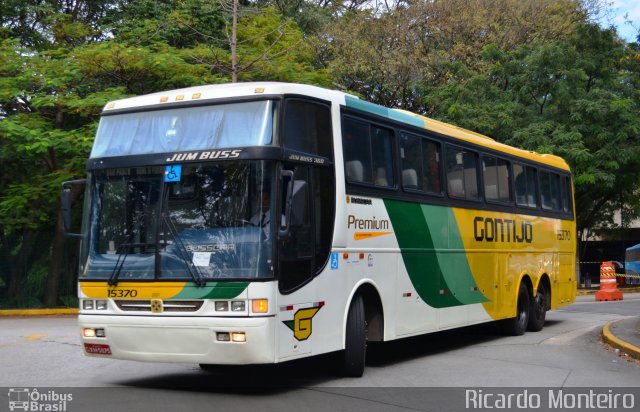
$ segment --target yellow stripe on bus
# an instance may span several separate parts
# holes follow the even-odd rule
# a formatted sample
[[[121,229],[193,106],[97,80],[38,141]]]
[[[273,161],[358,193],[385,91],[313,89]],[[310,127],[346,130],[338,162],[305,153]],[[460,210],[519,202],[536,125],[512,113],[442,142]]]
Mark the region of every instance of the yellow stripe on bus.
[[[150,299],[154,298],[161,299],[167,299],[175,296],[182,291],[187,282],[120,282],[115,286],[109,286],[107,282],[84,282],[80,281],[80,289],[85,296],[91,298],[111,298],[134,299]]]

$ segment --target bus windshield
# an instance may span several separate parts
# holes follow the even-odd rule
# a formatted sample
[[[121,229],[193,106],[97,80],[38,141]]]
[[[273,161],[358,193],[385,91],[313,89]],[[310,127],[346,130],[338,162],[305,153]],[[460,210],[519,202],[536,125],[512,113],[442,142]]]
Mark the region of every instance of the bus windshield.
[[[236,147],[261,146],[274,144],[273,137],[274,118],[277,104],[270,100],[204,106],[109,115],[101,118],[90,157],[94,158],[163,153],[180,151],[218,149]]]
[[[83,237],[81,270],[83,277],[115,280],[148,279],[250,279],[272,277],[271,219],[271,164],[265,161],[184,164],[169,180],[163,167],[143,167],[112,169],[92,172],[86,200],[86,231]]]

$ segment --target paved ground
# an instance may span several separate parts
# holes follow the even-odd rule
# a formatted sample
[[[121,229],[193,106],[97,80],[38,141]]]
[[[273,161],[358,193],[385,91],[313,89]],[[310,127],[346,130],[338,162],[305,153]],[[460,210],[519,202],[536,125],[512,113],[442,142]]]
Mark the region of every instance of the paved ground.
[[[211,373],[202,372],[195,364],[152,364],[83,357],[75,317],[0,318],[0,387],[109,387],[117,389],[99,391],[83,404],[78,394],[76,405],[95,406],[94,410],[135,409],[176,410],[175,402],[192,406],[214,404],[222,408],[237,406],[262,410],[301,410],[338,409],[388,410],[393,407],[426,410],[442,410],[433,406],[434,399],[447,393],[444,389],[429,390],[424,387],[640,387],[640,363],[628,361],[603,348],[599,336],[602,326],[611,320],[629,318],[640,313],[640,295],[626,295],[623,302],[593,302],[593,296],[579,297],[575,304],[559,311],[549,313],[544,331],[517,337],[501,337],[493,325],[484,325],[371,346],[365,376],[359,379],[338,378],[334,373],[332,356],[261,367],[221,368]],[[0,411],[6,405],[0,391]]]

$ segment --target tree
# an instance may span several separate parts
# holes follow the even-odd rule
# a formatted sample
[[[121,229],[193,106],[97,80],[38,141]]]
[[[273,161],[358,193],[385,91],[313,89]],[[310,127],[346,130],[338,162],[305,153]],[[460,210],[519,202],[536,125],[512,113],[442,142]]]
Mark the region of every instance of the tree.
[[[0,19],[0,156],[3,166],[0,176],[0,255],[8,267],[1,274],[5,301],[11,305],[59,305],[59,289],[65,278],[62,270],[64,245],[61,233],[60,186],[61,181],[82,177],[101,110],[109,100],[170,89],[229,80],[230,72],[213,63],[229,61],[229,49],[218,39],[224,39],[226,16],[219,4],[203,0],[140,0],[108,2],[31,0],[23,3],[10,2],[9,13]],[[271,7],[260,12],[240,16],[238,23],[238,76],[242,79],[276,79],[321,84],[326,81],[326,73],[312,67],[314,53],[293,21],[285,19]],[[22,29],[26,30],[21,37],[15,37]]]
[[[424,101],[427,110],[435,117],[491,136],[502,142],[542,153],[551,153],[564,157],[571,166],[574,176],[578,231],[584,235],[590,231],[611,227],[613,211],[623,207],[627,221],[639,216],[640,204],[637,194],[640,190],[640,144],[638,140],[640,121],[636,114],[640,108],[636,84],[638,76],[637,52],[618,39],[613,29],[603,29],[594,24],[579,25],[570,39],[548,43],[527,44],[511,51],[501,50],[492,44],[484,48],[483,57],[490,66],[487,71],[469,70],[463,77],[455,77],[448,85],[431,87]]]

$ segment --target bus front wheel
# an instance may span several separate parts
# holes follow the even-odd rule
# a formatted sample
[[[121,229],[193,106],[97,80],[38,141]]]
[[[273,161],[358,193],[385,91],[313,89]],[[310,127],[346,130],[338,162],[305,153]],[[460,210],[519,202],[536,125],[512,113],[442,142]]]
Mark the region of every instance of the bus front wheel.
[[[347,318],[345,334],[345,349],[343,355],[343,367],[342,369],[343,375],[353,377],[361,377],[364,373],[366,353],[366,328],[364,304],[363,299],[361,295],[357,295],[353,299],[350,306]]]
[[[523,335],[527,329],[529,323],[529,319],[531,300],[527,286],[521,283],[520,285],[517,302],[517,310],[516,317],[503,320],[502,325],[503,332],[508,335],[517,336]]]

